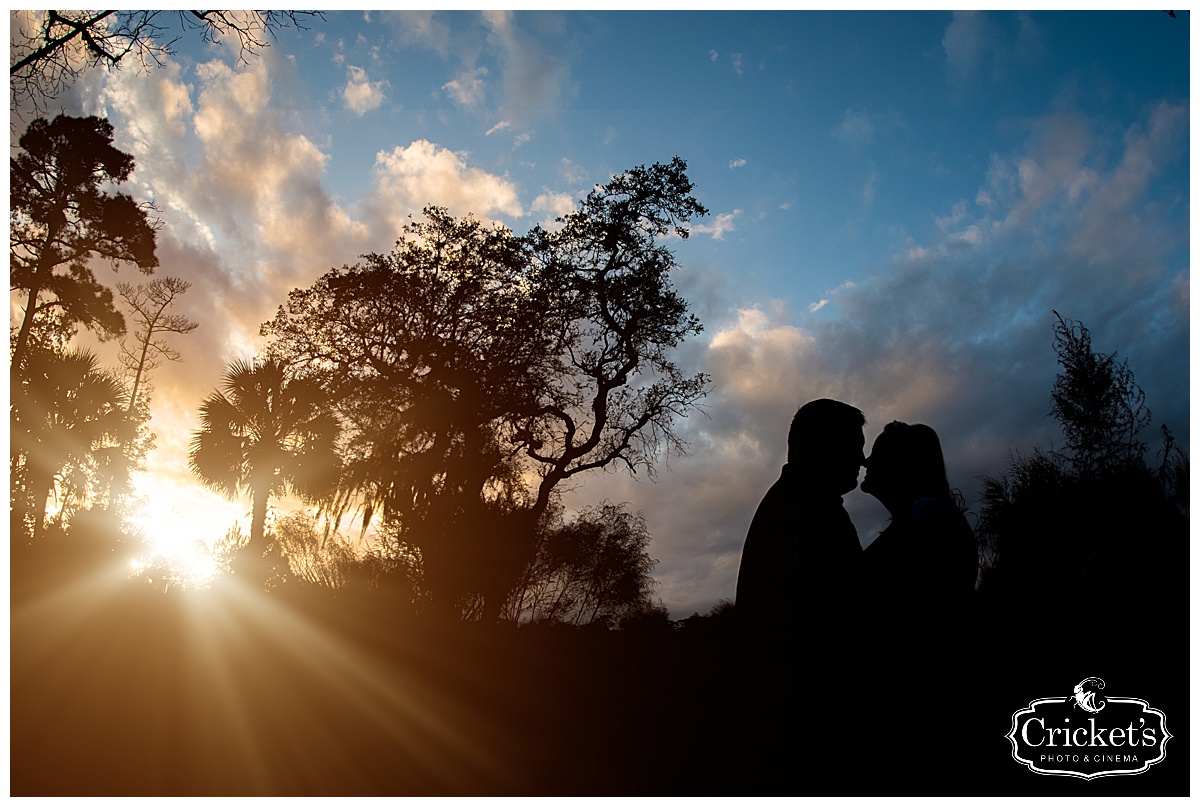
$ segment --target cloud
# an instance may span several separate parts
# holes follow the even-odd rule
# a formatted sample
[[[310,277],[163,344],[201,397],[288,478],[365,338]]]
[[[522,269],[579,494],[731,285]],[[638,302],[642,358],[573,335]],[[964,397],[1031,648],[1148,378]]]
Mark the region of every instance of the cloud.
[[[560,44],[545,36],[530,36],[519,28],[511,11],[487,10],[482,13],[488,33],[487,40],[494,50],[502,76],[503,98],[500,105],[507,117],[522,122],[558,106],[562,97],[571,91],[569,61],[563,56],[564,50]]]
[[[975,76],[987,44],[988,28],[986,19],[982,12],[972,11],[955,11],[943,35],[942,44],[946,59],[948,80],[955,86],[960,86]]]
[[[446,83],[442,87],[455,103],[465,107],[476,108],[482,105],[485,97],[485,84],[484,79],[488,74],[488,70],[484,66],[463,71],[456,79]]]
[[[691,232],[711,235],[715,240],[722,240],[726,234],[736,229],[734,219],[744,211],[736,209],[730,213],[723,213],[716,216],[711,224],[697,223],[692,224],[690,228]]]
[[[402,45],[417,45],[428,48],[444,56],[448,53],[451,39],[449,26],[446,22],[444,16],[438,12],[429,10],[386,10],[380,12],[381,20],[395,31],[398,43]]]
[[[563,193],[555,193],[547,191],[535,198],[530,208],[530,212],[534,214],[546,214],[541,222],[542,227],[549,230],[557,228],[556,218],[565,216],[576,209],[576,199],[571,194]]]
[[[381,106],[385,98],[383,87],[389,83],[385,81],[370,82],[364,69],[352,65],[347,67],[347,82],[342,91],[343,98],[346,108],[361,117],[368,112]]]
[[[872,208],[874,204],[876,190],[879,178],[879,173],[876,167],[872,164],[871,169],[863,188],[861,195],[862,205],[864,209],[868,210]]]
[[[490,136],[495,133],[507,129],[511,127],[511,125],[508,121],[500,120],[485,133],[485,136]]]
[[[187,340],[214,365],[207,377],[214,378],[227,360],[256,350],[258,326],[297,284],[306,283],[330,265],[363,251],[371,242],[368,230],[334,202],[322,184],[328,156],[313,141],[291,131],[286,113],[271,108],[272,96],[294,83],[294,63],[267,52],[240,69],[216,60],[196,66],[196,84],[182,82],[180,69],[174,62],[142,76],[130,70],[110,73],[103,97],[117,125],[119,144],[137,154],[137,182],[157,204],[164,225],[158,236],[161,273],[190,279],[194,286],[182,303],[186,315],[201,323],[201,330]]]
[[[995,80],[1003,76],[1015,66],[1026,64],[1042,56],[1046,48],[1041,28],[1029,14],[1024,12],[1016,14],[1017,28],[1015,34],[992,21],[986,13],[977,11],[954,12],[943,34],[942,47],[945,58],[947,84],[954,96],[962,96],[971,84],[985,78]]]
[[[874,135],[874,125],[865,111],[857,112],[851,109],[847,109],[842,122],[832,130],[833,136],[840,141],[857,147],[861,147],[872,142]]]
[[[573,185],[580,185],[586,182],[588,175],[586,170],[566,157],[562,157],[559,163],[559,169],[560,173],[566,182]]]
[[[729,166],[730,170],[738,168],[743,167],[748,163],[745,159],[739,158],[730,161]]]
[[[405,147],[398,146],[389,151],[381,151],[376,155],[373,191],[361,202],[368,220],[397,235],[410,214],[416,214],[428,204],[447,207],[452,215],[472,214],[479,217],[506,216],[519,217],[523,214],[516,187],[507,179],[468,165],[466,155],[452,151],[425,140],[418,140]]]
[[[873,112],[865,108],[849,108],[845,111],[842,121],[831,129],[831,135],[837,140],[847,145],[855,152],[875,143],[877,134],[888,134],[904,126],[905,122],[897,111]]]

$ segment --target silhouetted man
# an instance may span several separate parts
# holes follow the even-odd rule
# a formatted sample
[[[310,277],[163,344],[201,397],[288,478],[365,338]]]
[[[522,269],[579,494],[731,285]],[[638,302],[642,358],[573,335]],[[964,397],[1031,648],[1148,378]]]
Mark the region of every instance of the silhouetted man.
[[[855,603],[862,553],[857,533],[843,506],[842,496],[856,487],[863,458],[865,416],[858,409],[837,401],[822,399],[805,404],[794,416],[788,436],[788,460],[779,478],[761,502],[750,527],[743,551],[736,592],[736,611],[739,623],[752,630],[763,628],[826,632],[826,627],[845,620]]]
[[[843,506],[842,496],[856,487],[863,458],[865,417],[856,407],[823,398],[804,405],[794,416],[788,436],[788,462],[758,507],[744,545],[737,586],[735,612],[741,636],[745,670],[743,751],[747,754],[749,792],[772,794],[806,792],[802,783],[815,784],[808,773],[801,776],[798,759],[803,745],[801,724],[819,725],[814,716],[827,723],[820,728],[830,740],[826,708],[851,696],[857,638],[855,621],[859,604],[862,551],[855,528]],[[827,766],[819,772],[829,777],[833,772]],[[806,714],[816,708],[820,715]]]

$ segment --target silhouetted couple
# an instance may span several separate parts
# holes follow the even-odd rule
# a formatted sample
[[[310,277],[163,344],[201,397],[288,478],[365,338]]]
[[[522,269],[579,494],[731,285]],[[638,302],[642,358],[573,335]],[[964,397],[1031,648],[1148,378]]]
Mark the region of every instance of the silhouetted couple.
[[[751,792],[777,794],[859,792],[847,777],[880,770],[879,761],[863,755],[865,743],[882,730],[873,720],[881,712],[893,715],[905,695],[900,685],[934,680],[923,673],[952,651],[958,622],[969,608],[978,569],[972,531],[952,496],[937,435],[929,426],[891,423],[880,434],[868,459],[863,455],[865,416],[856,407],[824,398],[804,405],[795,415],[788,436],[788,462],[758,508],[746,538],[737,585],[736,610],[744,658],[743,749]],[[864,553],[841,497],[856,487],[861,466],[868,469],[861,489],[877,498],[891,513],[891,523]]]

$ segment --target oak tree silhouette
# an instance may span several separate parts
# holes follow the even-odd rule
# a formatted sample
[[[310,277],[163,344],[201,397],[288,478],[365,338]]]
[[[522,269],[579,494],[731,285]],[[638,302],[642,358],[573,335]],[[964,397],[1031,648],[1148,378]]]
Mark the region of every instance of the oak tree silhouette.
[[[672,359],[672,350],[701,327],[670,283],[675,257],[659,240],[672,231],[686,237],[685,222],[707,212],[692,196],[685,163],[677,158],[670,163],[635,167],[595,190],[551,232],[538,227],[524,237],[430,206],[389,255],[365,255],[360,263],[327,272],[310,288],[297,290],[261,332],[271,339],[267,353],[324,380],[345,427],[343,476],[332,507],[337,514],[361,507],[364,531],[377,513],[419,552],[427,587],[441,613],[478,614],[494,619],[534,553],[535,526],[563,481],[619,462],[632,472],[648,470],[662,451],[684,450],[672,424],[696,406],[707,390],[705,375],[685,376]]]

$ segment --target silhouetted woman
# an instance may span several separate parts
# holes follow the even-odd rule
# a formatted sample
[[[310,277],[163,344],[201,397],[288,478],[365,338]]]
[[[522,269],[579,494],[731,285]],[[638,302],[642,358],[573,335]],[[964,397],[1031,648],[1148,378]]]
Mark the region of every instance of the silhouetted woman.
[[[948,484],[940,442],[932,427],[894,422],[884,428],[865,463],[866,473],[860,489],[876,497],[893,516],[889,525],[863,552],[869,616],[861,634],[868,651],[867,663],[896,694],[896,703],[969,703],[974,682],[972,607],[978,566],[975,538]],[[958,791],[961,776],[970,776],[979,741],[975,724],[967,722],[954,742],[946,743],[941,722],[916,720],[905,737],[910,748],[939,750],[939,773],[931,778],[928,767],[915,765],[906,754],[883,754],[875,774],[902,793],[917,787],[931,794]]]
[[[895,638],[923,635],[947,638],[944,631],[961,624],[972,603],[978,567],[977,551],[973,533],[949,487],[940,442],[935,431],[926,425],[894,422],[887,425],[874,443],[870,457],[865,460],[866,474],[860,489],[876,497],[891,513],[891,523],[864,552],[867,585],[873,605],[873,620]]]

